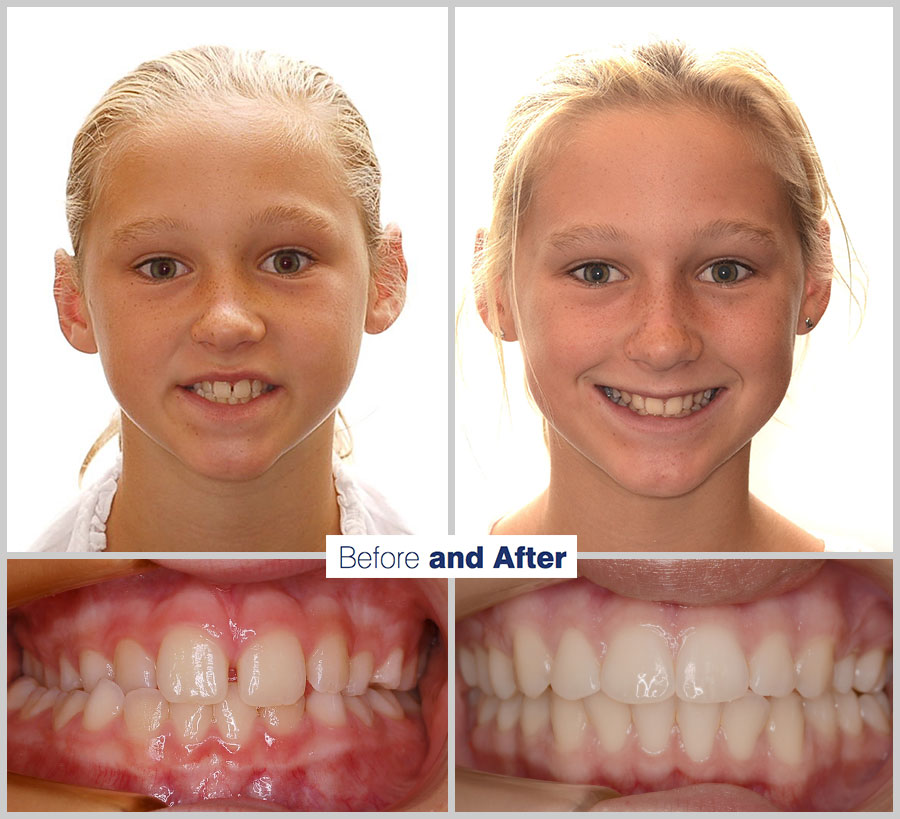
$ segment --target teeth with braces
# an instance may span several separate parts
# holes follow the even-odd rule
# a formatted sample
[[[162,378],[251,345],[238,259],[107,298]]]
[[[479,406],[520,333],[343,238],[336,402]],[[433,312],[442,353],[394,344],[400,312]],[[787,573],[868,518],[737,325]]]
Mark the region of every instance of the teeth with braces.
[[[707,406],[717,395],[719,387],[681,396],[676,396],[666,399],[647,397],[610,387],[604,385],[601,389],[610,400],[620,406],[625,407],[642,416],[650,415],[660,417],[683,418]]]
[[[204,381],[193,384],[190,388],[193,392],[211,402],[228,404],[232,405],[239,404],[244,404],[274,389],[274,385],[267,384],[257,379],[243,379],[233,384],[225,381]]]

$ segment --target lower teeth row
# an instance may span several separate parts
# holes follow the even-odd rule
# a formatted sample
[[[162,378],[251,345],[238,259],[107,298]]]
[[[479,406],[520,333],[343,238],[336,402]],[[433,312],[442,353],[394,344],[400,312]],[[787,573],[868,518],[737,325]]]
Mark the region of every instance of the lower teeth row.
[[[610,400],[620,406],[626,407],[637,414],[644,416],[649,415],[660,417],[667,417],[678,418],[685,417],[708,405],[718,393],[719,388],[710,389],[693,394],[691,406],[686,406],[682,396],[677,397],[680,407],[677,411],[668,404],[677,399],[667,399],[647,398],[609,387],[602,387],[603,391]]]
[[[273,389],[272,385],[265,384],[259,380],[252,380],[244,379],[232,385],[228,382],[212,382],[206,381],[195,384],[191,388],[194,393],[211,402],[229,404],[244,404]]]

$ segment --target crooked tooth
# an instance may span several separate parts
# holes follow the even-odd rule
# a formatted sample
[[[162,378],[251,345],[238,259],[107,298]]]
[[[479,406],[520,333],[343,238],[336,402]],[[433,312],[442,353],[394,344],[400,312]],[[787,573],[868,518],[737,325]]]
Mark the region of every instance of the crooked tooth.
[[[366,698],[362,696],[344,696],[344,704],[347,710],[368,727],[372,727],[374,723],[374,711]]]
[[[498,730],[502,732],[509,731],[518,724],[522,708],[522,702],[523,696],[519,694],[514,697],[502,700],[499,705],[496,717]]]
[[[601,666],[590,643],[580,630],[570,627],[564,631],[560,638],[555,659],[552,665],[550,680],[550,686],[555,694],[567,700],[578,700],[597,692],[600,688]]]
[[[683,746],[686,754],[693,762],[703,762],[711,756],[716,735],[719,728],[722,707],[721,703],[702,703],[678,701],[676,708],[676,720],[679,726]]]
[[[212,389],[214,396],[218,399],[226,399],[230,397],[232,392],[230,383],[222,381],[215,381],[212,385]]]
[[[528,627],[521,627],[514,632],[513,639],[513,660],[518,688],[529,698],[538,698],[550,684],[552,661],[552,657],[549,650],[538,632]]]
[[[374,655],[368,651],[362,651],[352,656],[349,661],[349,673],[348,682],[342,693],[348,696],[353,697],[362,695],[368,686],[374,670]]]
[[[847,656],[835,663],[832,681],[833,688],[839,693],[847,693],[851,690],[853,683],[853,679],[856,662],[856,656],[852,654]]]
[[[198,628],[183,626],[175,628],[166,634],[161,643],[157,660],[157,673],[159,689],[170,703],[198,703],[213,704],[222,702],[225,698],[228,678],[228,662],[224,652],[216,640]]]
[[[384,689],[376,689],[370,688],[365,695],[374,711],[389,718],[398,720],[403,718],[404,714],[402,707],[395,696],[392,691]]]
[[[633,721],[637,732],[639,744],[647,753],[656,754],[663,751],[668,747],[675,718],[675,698],[670,698],[662,701],[655,701],[632,705],[631,709]]]
[[[651,397],[644,398],[644,408],[648,414],[660,416],[664,414],[664,402],[662,399]]]
[[[69,691],[83,687],[83,681],[78,671],[66,656],[62,656],[60,660],[60,688],[64,691]]]
[[[740,698],[724,704],[720,722],[729,752],[736,759],[743,761],[748,759],[752,756],[759,738],[768,721],[770,706],[768,699],[756,693],[749,693]]]
[[[61,695],[62,692],[57,688],[47,688],[38,684],[32,691],[21,710],[20,714],[20,718],[24,720],[28,720],[33,718],[53,707]]]
[[[478,679],[476,662],[474,653],[464,646],[457,646],[456,652],[457,658],[457,662],[461,675],[467,686],[473,688],[477,686]]]
[[[884,710],[876,697],[868,693],[859,696],[859,710],[862,721],[878,733],[887,734],[891,734],[891,726],[889,717],[889,713]]]
[[[673,696],[675,678],[671,654],[664,638],[653,627],[638,625],[620,629],[616,632],[611,641],[601,669],[599,681],[601,690],[610,697],[624,703],[635,704],[650,701],[660,701]]]
[[[664,412],[665,416],[669,417],[677,415],[681,412],[684,407],[682,397],[677,396],[667,399],[666,398]]]
[[[404,653],[401,647],[396,647],[391,651],[386,659],[374,671],[371,679],[371,683],[387,689],[397,689],[399,686],[403,670]]]
[[[885,661],[885,653],[883,649],[876,648],[868,651],[861,655],[857,661],[854,669],[853,688],[860,692],[870,692],[874,690],[876,683],[881,675]]]
[[[120,687],[109,679],[100,679],[92,690],[84,707],[83,726],[86,730],[94,732],[101,730],[122,712],[124,706],[125,696]]]
[[[48,688],[60,688],[60,675],[56,668],[48,666],[43,667],[44,683]]]
[[[85,691],[76,689],[63,694],[55,703],[53,707],[53,729],[57,731],[61,730],[72,718],[83,712],[89,696]]]
[[[680,699],[697,702],[728,702],[744,695],[748,687],[749,675],[746,661],[740,646],[730,629],[705,623],[688,634],[681,647],[676,662],[676,694]]]
[[[756,649],[749,662],[749,687],[753,692],[762,696],[786,696],[794,689],[795,679],[794,663],[786,634],[778,632],[767,635]]]
[[[169,703],[169,715],[174,727],[174,735],[185,745],[203,740],[206,736],[213,721],[213,706],[196,703]]]
[[[244,379],[234,384],[232,392],[235,398],[241,399],[250,397],[252,389],[250,380]]]
[[[559,750],[564,752],[576,750],[582,746],[586,737],[587,721],[587,716],[581,700],[567,700],[555,694],[550,694],[550,723],[556,745]]]
[[[820,636],[803,646],[796,663],[797,678],[796,687],[801,697],[814,698],[824,693],[832,681],[834,664],[833,658],[834,650],[833,642],[830,637]]]
[[[99,681],[104,679],[113,680],[115,676],[112,663],[100,652],[91,649],[81,650],[79,657],[79,668],[85,691],[89,692],[93,691]]]
[[[349,680],[349,660],[346,641],[342,634],[333,633],[322,638],[308,659],[307,668],[307,674],[310,685],[317,691],[321,693],[336,694],[345,688]]]
[[[842,732],[856,736],[862,732],[863,725],[860,713],[858,696],[852,691],[847,693],[838,693],[834,696],[838,725]]]
[[[286,736],[296,731],[300,724],[305,708],[305,698],[293,704],[258,708],[257,712],[270,733],[276,736]]]
[[[770,702],[770,712],[767,726],[770,750],[775,759],[790,765],[798,765],[803,761],[804,735],[805,730],[803,710],[800,697],[794,692],[784,697],[772,698]]]
[[[525,696],[523,700],[520,721],[521,730],[524,737],[533,737],[545,729],[549,723],[550,715],[550,692],[546,690],[535,698]]]
[[[237,665],[237,679],[239,694],[244,703],[252,707],[290,705],[297,702],[303,695],[306,687],[306,669],[304,655],[298,639],[293,633],[282,629],[278,629],[259,636],[248,645],[240,655]]]
[[[491,646],[488,651],[488,670],[492,686],[497,696],[502,700],[510,699],[516,691],[516,685],[512,659],[498,648]]]
[[[126,727],[131,735],[138,738],[146,738],[159,732],[162,725],[169,718],[169,704],[156,688],[138,687],[126,693],[124,699],[124,718]]]
[[[837,731],[837,717],[834,697],[829,691],[817,697],[803,700],[804,713],[808,724],[822,737],[830,741],[836,737]]]
[[[127,693],[138,688],[157,688],[156,666],[152,656],[147,653],[142,646],[132,639],[123,639],[117,644],[114,655],[114,664],[115,680],[122,690]]]
[[[233,682],[228,682],[225,697],[213,705],[213,718],[223,738],[231,740],[245,739],[250,735],[257,712],[256,708],[244,702],[240,695],[239,686]]]
[[[19,710],[24,706],[34,689],[38,687],[37,681],[32,676],[23,676],[16,679],[8,688],[7,703],[7,710],[12,711]]]
[[[612,753],[622,750],[627,740],[629,729],[632,719],[629,705],[616,701],[600,691],[584,700],[584,707],[589,720],[604,751]]]

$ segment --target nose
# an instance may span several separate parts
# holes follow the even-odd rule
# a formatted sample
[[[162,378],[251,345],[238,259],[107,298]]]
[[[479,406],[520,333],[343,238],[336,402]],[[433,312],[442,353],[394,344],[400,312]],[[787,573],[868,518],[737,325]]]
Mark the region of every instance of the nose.
[[[207,278],[199,287],[200,311],[191,327],[191,337],[194,342],[227,353],[246,344],[258,343],[266,336],[266,327],[258,297],[250,284],[242,281],[238,273]]]
[[[626,341],[625,353],[628,358],[653,370],[666,371],[697,359],[703,350],[702,340],[696,328],[696,318],[687,294],[678,292],[678,287],[672,286],[655,292],[639,294],[634,306],[635,324]]]

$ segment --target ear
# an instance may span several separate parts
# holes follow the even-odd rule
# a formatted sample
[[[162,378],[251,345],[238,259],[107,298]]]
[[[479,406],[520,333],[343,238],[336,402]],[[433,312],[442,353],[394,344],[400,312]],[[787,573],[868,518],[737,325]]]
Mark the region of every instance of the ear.
[[[490,292],[494,289],[481,276],[479,272],[482,264],[486,233],[485,229],[478,229],[476,238],[472,270],[475,287],[476,305],[480,316],[487,329],[496,336],[499,327],[494,326],[492,312],[495,311],[496,321],[499,325],[500,339],[506,341],[517,341],[517,334],[509,299],[508,289],[504,287],[499,288],[499,292]]]
[[[55,254],[55,271],[54,292],[60,327],[65,337],[74,348],[85,353],[97,353],[98,349],[94,336],[91,320],[85,304],[84,294],[79,286],[75,259],[60,248]]]
[[[373,334],[381,333],[392,325],[401,312],[405,302],[408,270],[402,247],[402,236],[399,227],[391,222],[385,228],[379,245],[377,268],[370,279],[368,301],[365,325],[366,332]]]
[[[833,262],[830,245],[830,227],[827,221],[822,219],[817,230],[820,241],[818,256],[807,268],[805,274],[803,299],[797,327],[798,334],[806,334],[819,324],[829,303],[831,291]]]

